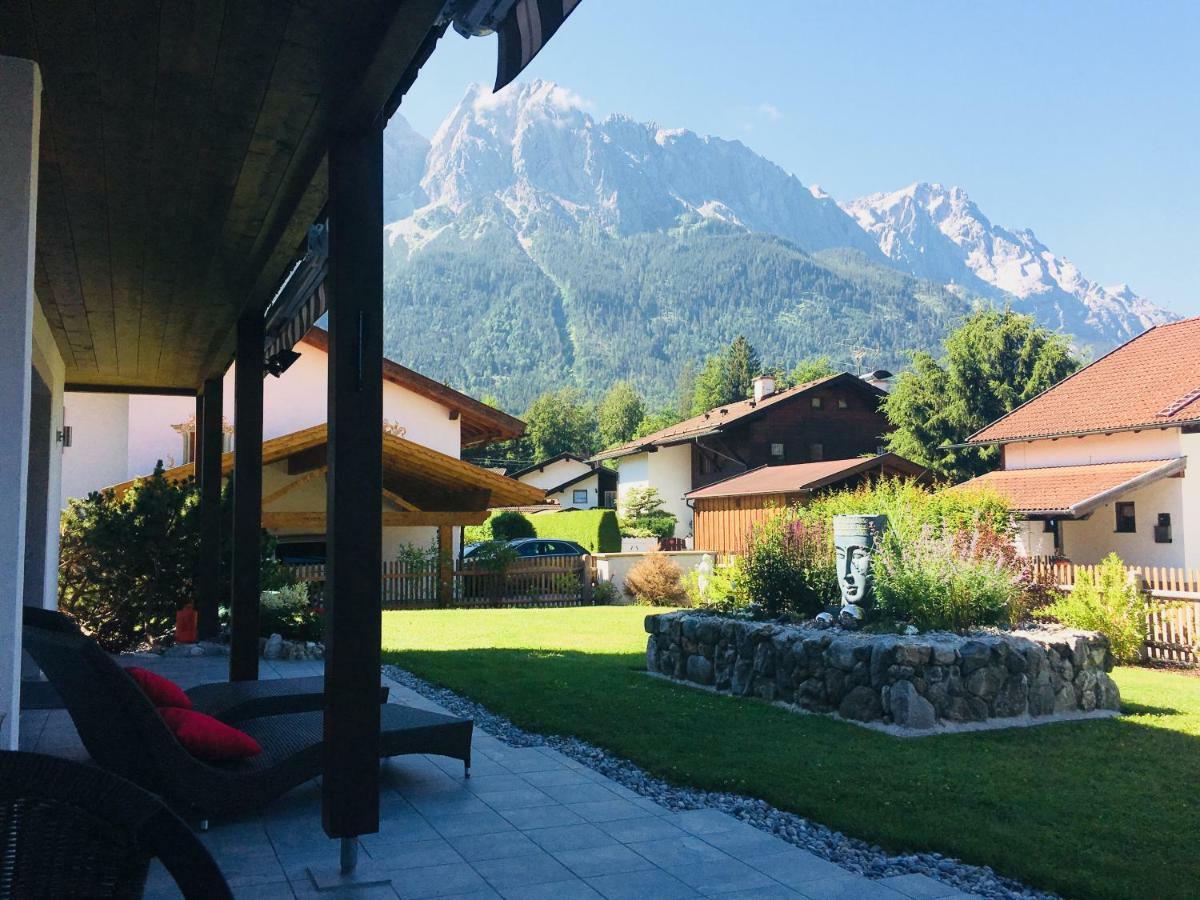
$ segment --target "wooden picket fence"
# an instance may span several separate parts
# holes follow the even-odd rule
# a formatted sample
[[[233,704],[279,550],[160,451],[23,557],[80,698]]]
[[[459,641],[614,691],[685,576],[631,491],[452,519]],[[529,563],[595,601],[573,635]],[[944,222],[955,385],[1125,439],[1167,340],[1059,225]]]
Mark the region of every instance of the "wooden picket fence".
[[[1200,664],[1200,569],[1162,567],[1126,566],[1126,578],[1138,578],[1160,607],[1150,614],[1146,653],[1148,659],[1192,665]],[[1078,565],[1059,560],[1034,560],[1036,572],[1050,579],[1062,590],[1071,590],[1081,572],[1090,572],[1094,577],[1099,565]]]
[[[529,607],[590,605],[592,601],[592,576],[589,556],[521,559],[502,573],[493,572],[468,560],[456,564],[452,576],[451,598],[453,607]],[[436,566],[414,567],[400,561],[384,561],[381,573],[381,602],[384,609],[412,609],[439,607],[438,576]],[[324,586],[326,569],[323,564],[287,566],[296,581]]]

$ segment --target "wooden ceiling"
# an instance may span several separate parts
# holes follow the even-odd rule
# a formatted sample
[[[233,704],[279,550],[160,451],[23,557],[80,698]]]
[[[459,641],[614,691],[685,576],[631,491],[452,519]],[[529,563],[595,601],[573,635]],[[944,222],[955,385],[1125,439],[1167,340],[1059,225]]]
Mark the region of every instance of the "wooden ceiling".
[[[65,361],[69,388],[193,392],[205,378],[221,374],[232,359],[234,324],[244,312],[264,309],[326,201],[325,158],[332,134],[378,120],[399,87],[407,87],[437,38],[438,0],[0,0],[0,54],[37,60],[43,81],[35,288]]]

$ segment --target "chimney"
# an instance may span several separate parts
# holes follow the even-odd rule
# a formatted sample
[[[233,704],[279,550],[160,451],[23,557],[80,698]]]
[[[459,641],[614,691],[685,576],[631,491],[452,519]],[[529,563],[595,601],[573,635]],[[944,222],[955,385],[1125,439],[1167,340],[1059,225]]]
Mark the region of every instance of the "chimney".
[[[894,376],[890,371],[882,369],[878,369],[863,374],[860,376],[862,380],[885,392],[890,391],[890,381]]]
[[[763,374],[753,379],[753,398],[756,403],[776,392],[776,380],[774,376],[769,374]]]

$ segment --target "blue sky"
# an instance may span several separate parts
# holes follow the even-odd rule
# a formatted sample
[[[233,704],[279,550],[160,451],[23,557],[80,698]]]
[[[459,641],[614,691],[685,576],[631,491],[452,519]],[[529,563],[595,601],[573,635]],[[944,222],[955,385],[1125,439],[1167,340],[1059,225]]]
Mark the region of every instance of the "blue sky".
[[[585,0],[524,75],[559,82],[585,97],[596,117],[615,112],[742,141],[809,184],[819,184],[841,200],[922,180],[961,185],[993,221],[1009,227],[1031,227],[1050,249],[1075,261],[1086,275],[1105,284],[1126,281],[1139,293],[1186,315],[1200,311],[1200,2],[916,2],[817,2],[813,0]],[[417,130],[429,136],[472,81],[492,84],[495,67],[495,37],[464,40],[451,31],[443,40],[400,109]]]

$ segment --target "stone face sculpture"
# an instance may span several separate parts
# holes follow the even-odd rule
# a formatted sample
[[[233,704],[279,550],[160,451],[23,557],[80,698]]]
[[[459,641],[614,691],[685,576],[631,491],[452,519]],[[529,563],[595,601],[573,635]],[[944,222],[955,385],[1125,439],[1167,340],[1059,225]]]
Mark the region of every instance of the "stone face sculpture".
[[[875,547],[887,527],[887,517],[882,515],[840,515],[833,518],[834,539],[837,573],[842,600],[842,607],[837,618],[844,627],[856,627],[862,623],[873,590],[872,557]]]

